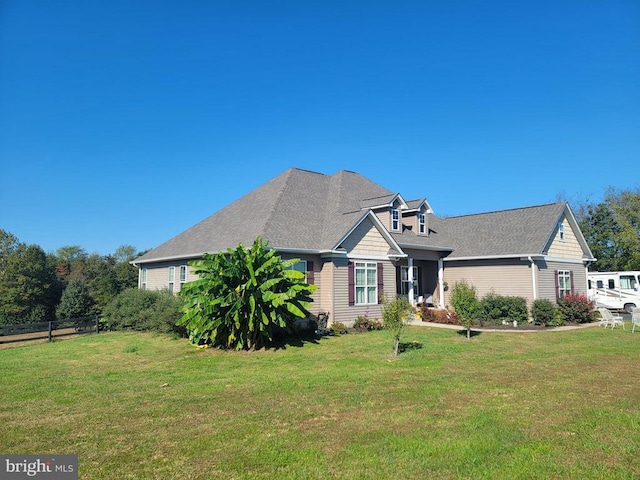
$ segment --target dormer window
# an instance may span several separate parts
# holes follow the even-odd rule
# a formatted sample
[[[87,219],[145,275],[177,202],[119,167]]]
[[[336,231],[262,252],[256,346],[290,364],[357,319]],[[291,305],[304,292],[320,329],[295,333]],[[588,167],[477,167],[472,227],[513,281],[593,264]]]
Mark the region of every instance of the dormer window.
[[[394,231],[399,231],[400,229],[400,214],[399,210],[395,208],[391,210],[391,229]]]
[[[418,213],[418,233],[422,235],[426,235],[426,215],[423,213]]]

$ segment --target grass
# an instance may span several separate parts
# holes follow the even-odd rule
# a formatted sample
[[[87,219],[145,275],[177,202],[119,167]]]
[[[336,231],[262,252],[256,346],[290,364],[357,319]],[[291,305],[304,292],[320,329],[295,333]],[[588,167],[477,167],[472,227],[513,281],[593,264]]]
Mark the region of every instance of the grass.
[[[390,356],[393,342],[387,331],[345,335],[277,350],[239,353],[193,349],[186,341],[153,334],[115,332],[0,350],[3,377],[0,387],[0,452],[7,454],[78,454],[81,479],[239,479],[388,478],[481,479],[614,478],[640,478],[640,335],[617,329],[613,331],[595,327],[577,331],[529,333],[483,333],[468,340],[454,331],[411,326],[403,336],[408,348],[397,359]]]

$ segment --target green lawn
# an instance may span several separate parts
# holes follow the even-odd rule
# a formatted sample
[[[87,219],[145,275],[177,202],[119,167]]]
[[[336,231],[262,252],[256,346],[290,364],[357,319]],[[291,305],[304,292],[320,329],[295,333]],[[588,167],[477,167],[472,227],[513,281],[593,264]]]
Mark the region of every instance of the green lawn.
[[[277,350],[241,353],[194,349],[183,340],[141,333],[109,333],[0,350],[0,452],[7,454],[78,454],[81,479],[127,479],[362,478],[579,479],[640,478],[640,334],[594,327],[579,331],[527,333],[483,333],[468,340],[454,331],[410,326],[402,340],[410,345],[396,360],[390,355],[393,343],[387,331],[347,335]]]

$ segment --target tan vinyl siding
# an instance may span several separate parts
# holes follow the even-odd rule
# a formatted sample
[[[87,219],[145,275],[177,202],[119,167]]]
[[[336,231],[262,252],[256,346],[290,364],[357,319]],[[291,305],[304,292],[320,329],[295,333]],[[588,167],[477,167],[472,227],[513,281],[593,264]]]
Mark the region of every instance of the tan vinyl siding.
[[[564,240],[560,240],[559,230],[556,226],[555,236],[549,248],[548,253],[549,257],[581,259],[583,258],[583,251],[578,241],[575,233],[566,219],[564,219],[562,223],[564,227]]]
[[[333,262],[323,259],[321,265],[321,269],[320,273],[316,275],[316,278],[321,277],[318,283],[324,286],[324,288],[319,288],[316,293],[320,298],[319,302],[321,309],[320,311],[331,313],[333,310],[333,297],[332,293],[333,287],[334,267]]]
[[[350,253],[364,255],[387,255],[390,246],[372,222],[367,218],[357,227],[341,245],[344,248]]]
[[[330,322],[341,322],[348,326],[352,325],[359,315],[365,315],[375,319],[381,320],[382,316],[382,305],[378,304],[372,305],[356,305],[350,306],[348,303],[349,298],[348,273],[348,259],[335,259],[331,263],[333,271],[333,276],[334,280],[333,289],[334,306],[329,318]],[[383,261],[383,269],[384,293],[387,297],[391,298],[396,295],[395,274],[395,267],[390,261]],[[380,262],[371,260],[371,262],[378,263]]]
[[[429,231],[429,224],[428,219],[429,215],[423,210],[413,211],[409,213],[403,215],[402,220],[404,227],[409,229],[417,235],[423,236],[427,236]],[[419,216],[422,213],[425,217],[425,228],[424,233],[420,233]]]
[[[170,263],[163,263],[144,266],[147,270],[147,280],[146,289],[151,290],[164,290],[169,288],[169,270],[171,266],[175,267],[174,276],[174,293],[178,293],[180,290],[180,266],[186,266],[187,268],[186,282],[198,279],[198,276],[192,273],[193,268],[185,262],[172,262]]]
[[[476,288],[478,299],[491,292],[507,296],[522,296],[530,303],[533,298],[533,284],[529,262],[516,260],[506,260],[488,260],[445,262],[444,269],[444,279],[448,284],[449,288],[445,295],[445,303],[450,306],[450,296],[452,288],[456,282],[465,281]]]
[[[391,218],[390,211],[388,210],[384,210],[382,211],[378,211],[374,212],[375,214],[383,225],[389,230],[391,229]]]
[[[587,289],[586,269],[582,264],[555,262],[545,262],[540,265],[538,274],[539,298],[547,299],[555,303],[556,299],[556,284],[555,271],[560,270],[567,270],[573,272],[574,293],[579,294],[586,295]]]

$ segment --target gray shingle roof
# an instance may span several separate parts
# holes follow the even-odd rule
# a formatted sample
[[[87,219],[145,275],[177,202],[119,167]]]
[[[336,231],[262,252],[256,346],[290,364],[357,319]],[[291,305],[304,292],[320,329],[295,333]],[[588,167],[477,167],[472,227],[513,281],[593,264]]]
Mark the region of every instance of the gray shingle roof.
[[[382,205],[393,199],[396,194],[356,173],[344,170],[331,175],[291,168],[192,227],[137,259],[136,264],[166,259],[195,257],[235,247],[239,242],[249,246],[259,235],[276,249],[326,251],[336,247],[336,243],[366,214],[368,207]],[[486,256],[490,257],[541,254],[562,215],[569,210],[565,202],[463,216],[443,218],[429,215],[429,236],[419,236],[409,229],[391,235],[402,248],[441,250],[445,254],[453,250],[448,259]],[[415,208],[422,200],[408,202]]]
[[[321,251],[331,249],[340,238],[362,217],[361,199],[393,195],[392,192],[356,173],[344,170],[331,175],[291,168],[192,227],[137,259],[136,262],[158,261],[162,259],[194,257],[235,247],[239,242],[250,246],[258,235],[268,242],[274,248]]]
[[[449,259],[469,257],[490,256],[506,256],[532,254],[542,254],[551,234],[567,208],[565,202],[492,212],[445,218],[431,218],[430,226],[439,233],[440,241],[449,242],[455,247],[455,251],[448,257]]]

